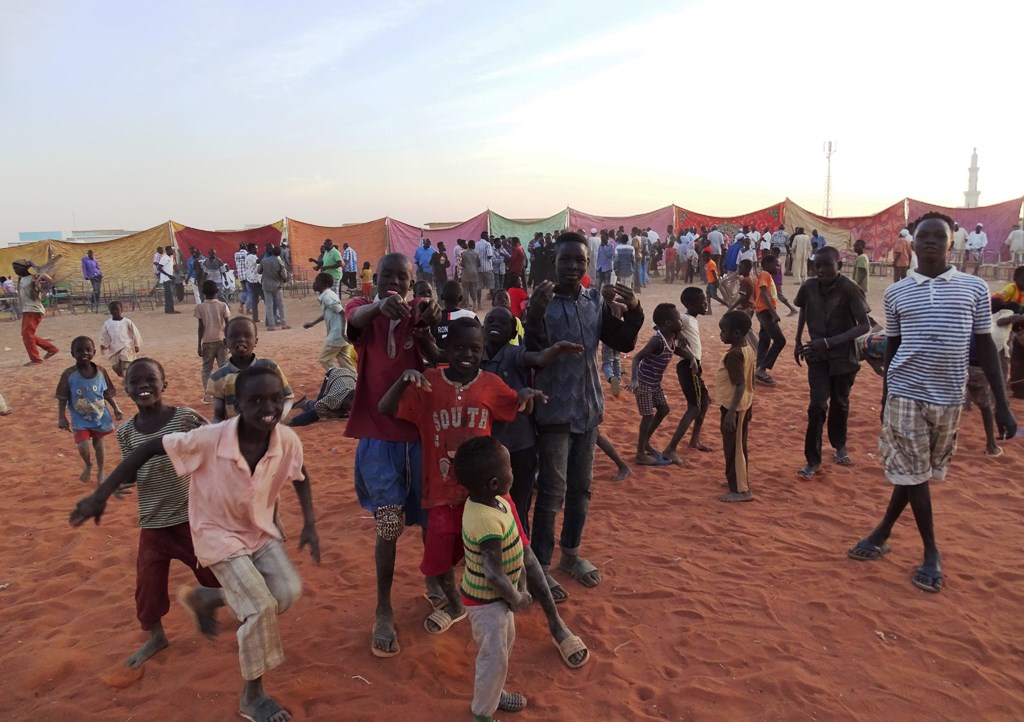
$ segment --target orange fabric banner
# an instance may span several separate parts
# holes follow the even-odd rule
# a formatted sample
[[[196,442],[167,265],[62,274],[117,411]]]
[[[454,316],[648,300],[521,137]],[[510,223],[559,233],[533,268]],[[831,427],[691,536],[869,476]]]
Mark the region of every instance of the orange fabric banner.
[[[337,227],[327,227],[306,223],[288,218],[287,223],[293,269],[312,269],[313,264],[309,259],[318,257],[320,248],[326,238],[330,238],[337,247],[341,248],[345,242],[357,252],[359,270],[364,261],[369,261],[375,270],[377,262],[387,251],[387,227],[385,218],[361,223]]]

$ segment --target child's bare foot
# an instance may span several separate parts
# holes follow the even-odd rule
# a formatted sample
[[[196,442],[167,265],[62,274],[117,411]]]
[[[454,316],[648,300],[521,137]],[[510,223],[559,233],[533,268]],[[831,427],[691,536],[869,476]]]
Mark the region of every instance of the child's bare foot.
[[[177,600],[194,620],[200,633],[210,639],[216,637],[219,631],[219,626],[216,616],[216,609],[224,604],[222,591],[199,586],[195,587],[181,586],[177,594]]]
[[[90,480],[91,474],[92,464],[86,464],[80,476],[80,482],[86,483]]]
[[[170,646],[161,624],[159,624],[151,630],[149,639],[136,651],[126,659],[125,666],[132,668],[136,668],[140,666],[156,654]]]
[[[47,360],[56,356],[59,352],[58,348],[47,352],[43,357],[44,360]]]
[[[627,465],[619,466],[617,472],[613,479],[616,482],[624,480],[630,476],[632,472],[631,468]]]
[[[396,656],[401,649],[393,622],[393,612],[389,611],[377,611],[376,620],[372,632],[372,644],[371,651],[375,656],[384,658]]]
[[[748,502],[753,500],[752,492],[748,491],[747,492],[737,493],[730,492],[719,497],[719,500],[723,502]]]

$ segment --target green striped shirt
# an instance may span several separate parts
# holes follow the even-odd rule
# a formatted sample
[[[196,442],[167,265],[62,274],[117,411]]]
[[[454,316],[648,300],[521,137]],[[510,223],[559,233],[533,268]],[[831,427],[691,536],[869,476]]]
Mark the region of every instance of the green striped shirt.
[[[513,513],[508,502],[501,498],[496,498],[500,508],[467,500],[463,516],[463,541],[465,553],[465,571],[461,585],[461,592],[466,603],[472,605],[490,604],[503,598],[488,582],[484,570],[481,544],[490,539],[500,539],[502,551],[501,561],[503,572],[509,577],[513,585],[518,585],[520,577],[524,572],[524,548]]]

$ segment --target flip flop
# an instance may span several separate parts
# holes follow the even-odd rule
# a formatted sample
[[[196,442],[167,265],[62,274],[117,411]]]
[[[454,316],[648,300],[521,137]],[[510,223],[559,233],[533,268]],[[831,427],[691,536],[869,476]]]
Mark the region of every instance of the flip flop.
[[[803,479],[810,479],[816,475],[820,472],[820,466],[806,466],[796,472],[797,476]]]
[[[571,575],[574,579],[582,585],[591,588],[596,587],[601,581],[600,571],[594,564],[585,559],[576,557],[571,567],[567,568],[560,565],[560,569]],[[584,579],[588,574],[592,574],[593,572],[597,572],[597,579],[592,583],[587,583]]]
[[[265,722],[275,715],[285,710],[275,701],[268,697],[262,700],[252,712],[251,714],[239,710],[239,715],[250,722]]]
[[[993,458],[999,457],[1003,455],[1004,451],[1002,447],[997,446],[995,452],[986,451],[986,456]]]
[[[587,647],[580,637],[572,635],[563,640],[561,643],[553,639],[552,640],[564,662],[571,669],[578,669],[585,665],[590,661],[591,655]],[[570,658],[581,651],[586,653],[582,661],[575,664],[570,662]]]
[[[446,606],[448,602],[447,598],[442,596],[440,597],[431,596],[429,592],[424,591],[422,596],[429,602],[433,610],[437,610],[442,609]],[[435,601],[439,598],[439,602]]]
[[[644,462],[636,461],[635,463],[640,466],[655,467],[661,467],[671,465],[673,462],[670,460],[660,457],[651,457],[655,459],[655,460],[651,462]]]
[[[401,650],[396,630],[394,641],[395,650],[389,651],[377,648],[375,645],[371,644],[371,652],[375,657],[382,658],[390,658],[399,654]],[[372,636],[372,640],[388,641],[387,638],[374,632]]]
[[[876,545],[866,540],[859,540],[856,545],[847,551],[848,558],[858,561],[869,561],[876,560],[880,558],[891,551],[891,547],[885,543],[881,545]]]
[[[924,591],[932,593],[939,593],[943,587],[943,576],[940,570],[933,566],[919,565],[912,578],[912,584],[916,587]]]
[[[546,574],[545,578],[549,589],[552,594],[553,601],[557,604],[560,604],[566,601],[570,596],[568,592],[562,587],[558,581],[553,578],[550,574]],[[560,596],[555,594],[556,589],[560,591]]]
[[[852,460],[847,453],[841,456],[837,453],[833,453],[832,459],[834,463],[843,466],[852,466],[854,465]]]
[[[456,623],[466,618],[468,613],[464,610],[459,616],[452,618],[448,612],[443,609],[435,609],[424,621],[424,628],[427,633],[433,635],[438,635],[445,632]],[[439,628],[435,630],[431,628],[427,622],[432,622]]]
[[[504,712],[516,713],[521,711],[527,707],[527,698],[520,693],[512,693],[501,691],[499,702],[497,709]]]

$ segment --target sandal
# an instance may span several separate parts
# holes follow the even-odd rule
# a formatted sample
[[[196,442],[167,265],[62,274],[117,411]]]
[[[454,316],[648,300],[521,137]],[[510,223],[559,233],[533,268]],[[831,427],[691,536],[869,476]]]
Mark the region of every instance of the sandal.
[[[851,559],[858,561],[872,561],[880,558],[891,551],[891,548],[888,544],[876,545],[866,540],[861,540],[853,547],[847,551],[847,556]]]
[[[552,640],[564,662],[571,669],[578,669],[585,665],[590,661],[591,655],[587,647],[581,638],[575,635],[571,635],[560,642],[553,639]],[[580,652],[586,653],[581,662],[573,664],[570,660],[571,656]]]
[[[424,622],[424,628],[427,633],[433,635],[441,634],[445,632],[456,623],[467,617],[467,613],[464,608],[462,612],[459,616],[453,618],[449,613],[443,609],[435,609],[427,618]],[[432,622],[438,629],[432,629],[428,623]]]
[[[527,698],[520,693],[511,693],[502,691],[497,709],[504,712],[516,713],[521,711],[527,707]]]

